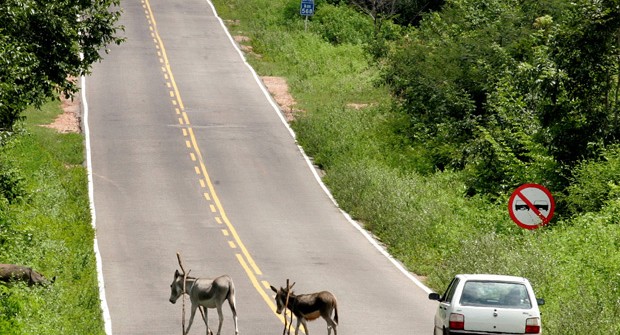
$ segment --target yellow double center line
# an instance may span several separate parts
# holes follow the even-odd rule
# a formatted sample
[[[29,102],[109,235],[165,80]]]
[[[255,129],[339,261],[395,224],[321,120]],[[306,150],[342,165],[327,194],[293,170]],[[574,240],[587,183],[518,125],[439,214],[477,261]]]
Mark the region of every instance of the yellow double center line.
[[[208,192],[204,192],[204,197],[209,204],[211,211],[215,215],[215,219],[218,224],[222,224],[227,228],[222,230],[223,236],[233,238],[228,241],[231,248],[236,249],[240,249],[242,253],[236,253],[237,258],[256,290],[260,294],[271,309],[275,313],[276,307],[273,301],[266,292],[269,290],[269,283],[263,280],[259,282],[258,276],[262,276],[262,272],[253,259],[240,238],[235,228],[229,220],[217,195],[206,168],[204,162],[203,156],[198,146],[188,115],[186,114],[184,105],[172,72],[163,41],[159,35],[155,18],[148,0],[142,0],[142,2],[146,17],[149,23],[149,27],[160,61],[162,65],[161,69],[169,89],[169,94],[176,113],[179,116],[178,121],[181,126],[183,134],[186,139],[186,147],[194,151],[190,153],[190,158],[196,163],[195,170],[196,174],[201,176],[200,181],[201,187],[208,189]],[[281,321],[284,322],[283,316],[276,314]]]

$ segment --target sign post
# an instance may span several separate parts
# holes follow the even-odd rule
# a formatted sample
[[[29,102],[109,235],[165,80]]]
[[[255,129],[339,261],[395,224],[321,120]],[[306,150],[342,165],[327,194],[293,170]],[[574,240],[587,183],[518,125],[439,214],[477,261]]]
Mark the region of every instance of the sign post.
[[[548,224],[553,216],[555,208],[555,203],[551,194],[544,186],[536,184],[524,184],[517,188],[510,197],[508,207],[511,219],[521,227],[527,229],[531,230]]]
[[[308,17],[314,15],[315,7],[314,0],[301,0],[300,14],[305,17],[305,29],[307,32],[307,27]]]

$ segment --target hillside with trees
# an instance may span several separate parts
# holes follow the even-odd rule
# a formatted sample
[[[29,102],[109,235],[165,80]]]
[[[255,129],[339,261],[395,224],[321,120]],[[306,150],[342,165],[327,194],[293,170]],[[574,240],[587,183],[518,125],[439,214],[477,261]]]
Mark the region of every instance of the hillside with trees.
[[[234,34],[248,35],[252,49],[247,59],[261,75],[286,77],[296,101],[296,117],[292,124],[300,144],[325,173],[324,179],[340,206],[379,238],[391,253],[436,290],[442,290],[455,273],[500,273],[528,277],[546,303],[542,309],[545,334],[612,334],[620,332],[620,215],[619,76],[620,66],[620,1],[562,0],[529,1],[465,0],[428,1],[404,0],[316,0],[316,13],[305,23],[296,0],[216,0],[216,8]],[[523,183],[539,183],[550,189],[557,203],[556,215],[549,225],[533,230],[520,229],[508,216],[508,198]]]
[[[599,161],[608,155],[614,155],[620,132],[618,97],[619,79],[619,64],[620,14],[617,1],[601,2],[581,1],[571,4],[565,2],[495,1],[452,1],[443,6],[441,11],[428,16],[404,39],[397,42],[387,57],[384,79],[397,99],[402,112],[408,116],[410,123],[404,130],[414,142],[432,150],[428,155],[433,169],[447,168],[466,172],[468,195],[498,196],[525,182],[544,183],[562,196],[560,204],[564,215],[577,214],[585,208],[599,209],[605,195],[593,195],[592,203],[570,192],[570,186],[581,182],[574,173],[576,167],[588,161]]]

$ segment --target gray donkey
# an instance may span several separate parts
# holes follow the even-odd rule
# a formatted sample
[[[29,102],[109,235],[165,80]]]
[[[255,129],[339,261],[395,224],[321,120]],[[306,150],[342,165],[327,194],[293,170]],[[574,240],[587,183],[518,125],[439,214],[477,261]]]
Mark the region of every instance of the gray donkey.
[[[208,323],[208,308],[216,308],[219,316],[219,323],[217,335],[220,335],[223,321],[222,306],[227,299],[233,315],[235,334],[238,334],[237,318],[235,296],[235,289],[232,279],[227,275],[220,276],[214,279],[198,278],[187,276],[185,282],[185,291],[183,291],[183,281],[184,275],[176,269],[171,287],[171,291],[170,302],[174,304],[183,293],[189,294],[191,304],[191,314],[187,328],[184,332],[184,335],[188,333],[192,324],[197,308],[201,307],[204,312],[203,319],[207,328],[207,335],[212,335],[213,333],[210,329]]]

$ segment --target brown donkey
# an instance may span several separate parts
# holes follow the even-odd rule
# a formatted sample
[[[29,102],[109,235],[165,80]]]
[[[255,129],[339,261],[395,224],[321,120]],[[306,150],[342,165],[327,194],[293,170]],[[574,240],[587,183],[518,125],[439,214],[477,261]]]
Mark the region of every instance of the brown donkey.
[[[30,286],[37,284],[46,285],[54,282],[55,276],[51,281],[47,279],[41,274],[29,267],[21,265],[11,264],[0,264],[0,281],[8,282],[13,281],[21,281],[25,282]]]
[[[271,285],[270,287],[276,294],[275,299],[277,306],[276,312],[281,315],[288,297],[288,302],[286,306],[293,314],[297,319],[297,323],[295,331],[295,335],[297,335],[299,330],[300,324],[303,324],[305,333],[309,335],[307,328],[307,321],[311,321],[321,317],[326,321],[327,325],[328,335],[330,335],[332,327],[335,335],[337,335],[338,314],[336,297],[331,293],[327,291],[323,291],[315,293],[295,295],[291,289],[295,283],[293,283],[290,287],[277,289]],[[335,317],[331,317],[333,311]]]

